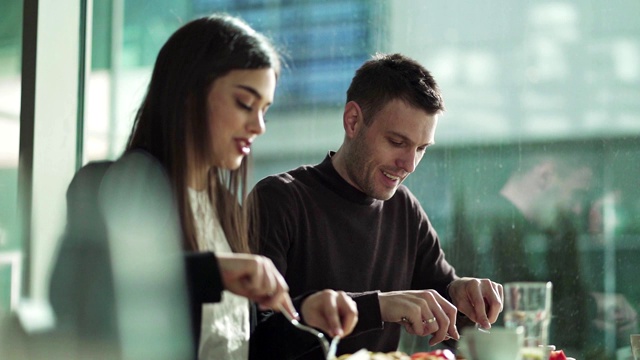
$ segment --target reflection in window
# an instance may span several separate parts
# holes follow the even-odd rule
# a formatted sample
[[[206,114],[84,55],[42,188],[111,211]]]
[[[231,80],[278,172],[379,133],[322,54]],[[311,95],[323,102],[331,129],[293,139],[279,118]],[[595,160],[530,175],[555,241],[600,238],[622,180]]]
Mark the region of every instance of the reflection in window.
[[[271,1],[250,1],[244,2],[193,0],[195,13],[205,14],[215,11],[223,11],[238,14],[260,31],[267,34],[284,47],[290,72],[286,70],[279,85],[278,101],[274,107],[274,111],[301,108],[312,106],[339,106],[344,100],[344,94],[355,69],[373,52],[373,20],[377,17],[376,7],[372,7],[369,2],[360,0],[340,1],[300,1],[284,3],[275,3]]]
[[[341,136],[340,111],[353,71],[374,51],[407,53],[429,67],[442,88],[448,110],[439,123],[436,146],[430,148],[421,165],[406,183],[420,200],[439,233],[448,256],[462,275],[489,276],[509,282],[509,269],[528,264],[518,278],[554,279],[558,311],[569,312],[554,324],[552,342],[580,359],[609,359],[629,351],[628,334],[639,331],[635,314],[640,310],[640,285],[633,279],[640,260],[640,106],[640,22],[636,21],[640,8],[636,0],[620,0],[603,6],[572,0],[560,3],[499,0],[473,5],[461,0],[442,2],[410,1],[373,1],[165,0],[161,2],[125,1],[122,15],[105,8],[94,13],[94,71],[91,78],[85,155],[90,159],[118,156],[159,46],[179,24],[193,17],[220,10],[240,16],[258,30],[270,35],[287,53],[288,69],[283,72],[266,135],[260,138],[260,145],[271,150],[261,155],[256,147],[256,176],[261,177],[305,163],[317,163]],[[528,185],[529,193],[547,180],[548,192],[537,206],[548,219],[544,226],[518,212],[500,192],[512,176],[524,176],[535,169],[547,177]],[[504,243],[509,239],[497,233],[516,229],[516,214],[522,226],[522,242]],[[403,348],[409,352],[426,348],[426,342],[411,338],[403,340]],[[580,325],[586,331],[566,340],[562,335]],[[512,210],[505,221],[502,206]],[[109,28],[111,23],[120,24],[118,29]]]

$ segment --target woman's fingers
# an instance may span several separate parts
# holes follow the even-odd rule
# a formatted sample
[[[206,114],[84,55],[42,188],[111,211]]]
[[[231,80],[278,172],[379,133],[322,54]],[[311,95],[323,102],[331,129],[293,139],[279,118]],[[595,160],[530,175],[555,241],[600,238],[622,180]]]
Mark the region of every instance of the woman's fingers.
[[[248,254],[237,254],[217,254],[218,262],[220,267],[225,288],[235,294],[246,297],[255,302],[263,309],[283,309],[288,312],[294,318],[299,318],[288,293],[289,289],[284,277],[279,272],[271,260],[263,256]]]
[[[268,308],[278,310],[287,311],[292,318],[298,319],[298,315],[296,310],[292,303],[289,293],[288,294],[289,288],[284,278],[268,258],[262,258],[263,275],[262,284],[260,291],[261,296],[257,297],[255,300],[261,308],[266,309]]]

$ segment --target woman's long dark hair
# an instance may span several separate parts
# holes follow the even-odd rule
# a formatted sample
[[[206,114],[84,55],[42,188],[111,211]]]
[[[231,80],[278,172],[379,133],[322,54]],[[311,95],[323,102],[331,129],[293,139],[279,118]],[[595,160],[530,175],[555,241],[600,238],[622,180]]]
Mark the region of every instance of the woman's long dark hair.
[[[235,69],[273,69],[278,77],[280,70],[280,60],[277,52],[268,40],[239,19],[226,15],[216,15],[194,20],[184,25],[171,36],[159,52],[146,95],[136,115],[132,132],[125,150],[143,149],[149,152],[161,162],[168,173],[177,203],[183,232],[184,248],[188,250],[198,250],[194,220],[190,205],[187,187],[189,164],[195,165],[194,169],[207,168],[211,163],[211,139],[207,116],[207,95],[214,81]],[[232,249],[237,252],[249,252],[248,227],[250,218],[247,207],[242,205],[246,198],[249,159],[245,158],[238,170],[227,170],[211,168],[208,175],[210,200],[217,211],[218,217]]]

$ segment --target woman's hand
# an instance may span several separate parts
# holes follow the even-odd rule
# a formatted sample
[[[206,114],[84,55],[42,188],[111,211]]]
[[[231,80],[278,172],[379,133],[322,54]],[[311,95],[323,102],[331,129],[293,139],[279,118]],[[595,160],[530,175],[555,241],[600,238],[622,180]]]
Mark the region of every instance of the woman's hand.
[[[288,312],[293,318],[298,319],[298,315],[291,301],[288,291],[288,285],[271,260],[263,256],[247,254],[230,253],[232,254],[216,254],[218,261],[222,279],[225,289],[237,295],[243,296],[257,303],[261,309],[272,309],[277,311],[281,308]]]
[[[301,312],[306,324],[319,329],[330,335],[330,337],[338,336],[342,337],[346,336],[352,332],[358,320],[358,313],[356,304],[344,291],[336,291],[327,289],[313,294],[306,298],[301,305]]]

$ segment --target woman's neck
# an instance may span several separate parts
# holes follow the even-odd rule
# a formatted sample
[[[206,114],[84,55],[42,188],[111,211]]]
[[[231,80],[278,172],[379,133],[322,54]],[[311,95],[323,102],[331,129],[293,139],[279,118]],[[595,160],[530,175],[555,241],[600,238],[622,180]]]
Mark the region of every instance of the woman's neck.
[[[210,169],[201,168],[203,169],[189,171],[189,175],[187,183],[188,187],[193,189],[197,191],[203,191],[207,189],[210,185],[209,173]]]

